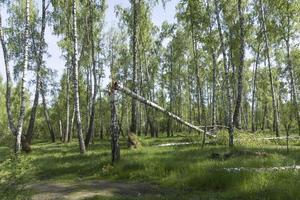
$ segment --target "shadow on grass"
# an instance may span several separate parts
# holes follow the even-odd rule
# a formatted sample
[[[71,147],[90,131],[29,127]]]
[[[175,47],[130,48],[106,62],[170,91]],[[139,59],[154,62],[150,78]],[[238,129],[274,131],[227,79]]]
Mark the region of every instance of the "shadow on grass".
[[[203,150],[197,145],[174,147],[145,147],[138,150],[128,150],[126,147],[126,140],[122,140],[121,154],[122,160],[118,163],[111,167],[103,173],[103,167],[109,166],[110,160],[110,141],[106,140],[92,145],[89,152],[80,156],[77,143],[65,144],[57,143],[53,144],[45,143],[39,143],[34,146],[34,151],[31,155],[34,174],[37,180],[70,181],[79,181],[86,178],[92,177],[93,179],[103,177],[107,179],[121,180],[143,182],[158,184],[163,187],[176,189],[187,199],[199,199],[199,195],[204,199],[292,199],[300,196],[300,176],[298,171],[266,172],[252,173],[254,172],[246,172],[234,173],[223,171],[215,171],[214,169],[233,167],[268,167],[290,165],[294,163],[299,164],[300,160],[300,149],[296,147],[291,148],[288,155],[284,149],[277,150],[277,146],[253,147],[239,147],[232,149],[222,146],[206,146]],[[266,156],[257,156],[255,153],[251,154],[236,153],[227,159],[211,159],[211,153],[240,152],[240,151],[261,152],[266,152]],[[179,199],[177,195],[168,194],[164,199]],[[109,199],[119,199],[119,197],[106,197]],[[101,194],[99,197],[90,199],[102,198]]]

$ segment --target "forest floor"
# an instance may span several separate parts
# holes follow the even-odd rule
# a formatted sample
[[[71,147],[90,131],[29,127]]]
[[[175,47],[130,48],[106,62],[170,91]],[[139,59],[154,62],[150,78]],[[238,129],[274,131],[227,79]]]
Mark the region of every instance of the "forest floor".
[[[157,186],[145,183],[140,183],[120,182],[105,180],[95,180],[91,181],[79,181],[75,183],[49,182],[41,182],[30,185],[29,188],[35,193],[32,197],[33,200],[65,199],[74,200],[93,198],[103,199],[104,198],[112,198],[115,196],[119,196],[125,198],[131,199],[135,199],[135,197],[142,197],[152,199],[159,199],[164,195],[162,190]]]
[[[289,153],[287,153],[285,140],[264,140],[260,138],[272,136],[264,133],[251,134],[245,133],[240,133],[235,137],[240,139],[235,142],[235,147],[230,150],[227,146],[227,133],[220,133],[215,141],[207,140],[208,144],[202,149],[199,143],[202,139],[197,135],[186,135],[182,133],[170,138],[164,137],[157,138],[141,137],[142,148],[130,150],[126,146],[126,140],[121,138],[121,161],[114,165],[110,165],[110,143],[109,139],[95,142],[85,155],[80,155],[76,139],[71,144],[64,144],[60,142],[54,143],[39,141],[33,145],[33,151],[29,154],[24,154],[16,159],[11,152],[11,147],[0,145],[0,199],[35,199],[39,200],[54,199],[88,199],[127,200],[131,199],[143,200],[168,199],[172,200],[227,199],[300,199],[300,170],[294,166],[300,165],[300,139],[290,140]],[[181,145],[164,146],[159,144],[179,144]],[[285,166],[289,166],[285,169],[278,170]]]

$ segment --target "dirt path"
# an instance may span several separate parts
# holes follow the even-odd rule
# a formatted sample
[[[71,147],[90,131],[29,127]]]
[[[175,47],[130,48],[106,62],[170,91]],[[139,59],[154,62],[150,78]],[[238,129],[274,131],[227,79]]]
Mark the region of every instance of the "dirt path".
[[[145,183],[136,183],[116,182],[104,180],[100,180],[96,181],[84,181],[72,184],[68,183],[42,182],[30,185],[30,188],[34,191],[33,200],[63,200],[76,200],[95,197],[95,196],[104,197],[124,197],[136,199],[136,197],[141,197],[145,196],[149,197],[153,197],[153,199],[158,199],[163,196],[162,191],[156,186]]]

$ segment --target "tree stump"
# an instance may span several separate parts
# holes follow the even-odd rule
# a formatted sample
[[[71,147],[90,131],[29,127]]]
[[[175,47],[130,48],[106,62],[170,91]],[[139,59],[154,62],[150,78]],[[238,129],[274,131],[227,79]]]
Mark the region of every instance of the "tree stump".
[[[140,141],[139,140],[137,135],[131,132],[128,134],[128,148],[135,149],[136,149],[142,146]]]

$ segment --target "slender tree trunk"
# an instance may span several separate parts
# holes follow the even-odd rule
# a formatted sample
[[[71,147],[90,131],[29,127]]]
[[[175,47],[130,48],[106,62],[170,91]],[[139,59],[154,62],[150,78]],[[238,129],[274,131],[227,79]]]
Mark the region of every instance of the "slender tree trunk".
[[[36,115],[37,107],[39,102],[40,88],[40,73],[43,63],[43,52],[45,44],[44,37],[46,25],[46,12],[47,10],[45,0],[42,0],[42,25],[41,29],[40,36],[41,39],[37,57],[38,57],[37,63],[36,76],[36,87],[34,101],[31,111],[31,112],[28,129],[27,130],[26,139],[28,144],[30,145],[31,143],[34,132],[35,119]]]
[[[85,151],[85,146],[82,131],[82,125],[80,109],[79,91],[78,78],[79,80],[78,54],[77,47],[78,49],[77,32],[77,19],[76,14],[77,16],[76,0],[73,0],[73,7],[72,11],[73,17],[73,48],[74,52],[73,57],[73,74],[74,94],[74,102],[76,118],[77,128],[77,133],[79,142],[80,152],[80,153],[84,154],[86,150]]]
[[[45,119],[46,122],[50,133],[51,139],[54,144],[55,140],[55,135],[50,119],[47,106],[46,102],[45,93],[45,89],[43,84],[41,83],[40,89],[41,89],[42,102],[44,111],[44,115]]]
[[[260,56],[260,43],[259,41],[257,50],[256,55],[256,59],[254,68],[253,73],[253,79],[252,94],[251,111],[251,126],[252,132],[255,132],[255,102],[256,88],[257,74],[257,70],[259,62]]]
[[[214,45],[210,44],[209,48],[209,52],[207,52],[211,55],[212,61],[212,66],[213,70],[212,77],[212,91],[210,97],[211,103],[210,101],[212,111],[211,118],[211,123],[213,127],[216,123],[216,90],[217,72],[217,63],[215,49]],[[212,32],[213,27],[212,23],[213,25],[212,19],[213,21],[212,11],[210,8],[210,1],[208,0],[206,1],[207,7],[207,13],[209,16],[209,32],[208,32],[210,40],[214,41],[214,36]]]
[[[116,163],[115,162],[120,160],[120,154],[119,135],[119,131],[117,115],[116,106],[116,92],[113,86],[113,84],[111,90],[110,95],[111,113],[111,141],[112,159],[112,163]]]
[[[13,120],[13,116],[11,108],[11,98],[12,82],[11,75],[9,67],[9,60],[8,53],[5,40],[4,41],[4,37],[2,27],[2,16],[0,11],[0,36],[1,44],[3,52],[4,62],[6,74],[6,109],[8,120],[9,126],[11,131],[14,136],[16,136],[16,128]]]
[[[91,94],[90,77],[90,67],[88,64],[86,71],[86,103],[87,101],[86,106],[86,111],[85,116],[86,116],[85,118],[86,122],[83,127],[84,127],[83,129],[87,134],[88,130],[90,114],[90,106]]]
[[[262,0],[259,1],[260,5],[261,25],[262,25],[265,48],[267,59],[269,73],[269,77],[270,83],[272,100],[273,114],[273,126],[275,130],[276,136],[279,137],[279,120],[278,111],[276,103],[276,99],[273,81],[273,77],[272,73],[270,57],[269,46],[267,32],[267,30],[265,22],[265,11],[262,2]]]
[[[137,10],[138,9],[137,0],[132,0],[132,6],[133,18],[133,22],[132,45],[132,60],[133,64],[132,71],[132,89],[136,94],[137,90],[137,85],[136,81],[137,71],[137,28],[138,23],[137,22],[138,13]],[[137,103],[135,99],[132,99],[131,112],[131,120],[130,131],[134,133],[136,133],[137,127]]]
[[[197,46],[195,38],[194,29],[194,25],[192,21],[192,37],[193,55],[193,60],[195,72],[196,80],[196,89],[197,107],[197,121],[198,125],[200,125],[201,117],[201,113],[200,109],[202,102],[202,91],[200,91],[201,89],[201,84],[198,65],[197,58],[198,60],[197,51]]]
[[[260,129],[265,130],[266,124],[266,120],[267,122],[266,117],[267,119],[268,109],[267,102],[264,103],[263,119],[262,124],[262,128]]]
[[[73,107],[73,109],[71,121],[69,135],[68,134],[69,138],[68,136],[68,142],[71,142],[72,140],[73,135],[74,131],[74,127],[75,115],[75,107]]]
[[[94,23],[93,18],[94,8],[90,0],[90,13],[91,11],[90,18],[91,44],[92,56],[91,54],[92,60],[92,67],[93,79],[94,83],[93,94],[91,102],[91,113],[90,117],[88,130],[85,142],[86,147],[88,147],[93,134],[95,117],[96,102],[96,98],[98,89],[97,82],[96,61],[95,56],[95,51],[94,36],[93,31],[94,33],[94,27],[93,29]]]
[[[241,107],[242,98],[243,90],[243,79],[244,61],[244,19],[242,11],[242,5],[241,0],[238,0],[238,8],[240,35],[240,46],[239,50],[240,56],[239,62],[238,75],[237,96],[235,109],[233,117],[233,125],[238,128],[239,128],[239,118]]]
[[[221,27],[219,12],[219,6],[217,2],[219,1],[215,0],[214,0],[215,6],[215,10],[217,21],[218,29],[220,40],[221,46],[221,50],[223,57],[224,72],[224,77],[226,85],[225,88],[226,86],[227,105],[227,125],[229,128],[229,146],[232,147],[233,145],[233,132],[234,132],[232,120],[232,116],[231,97],[230,91],[229,74],[229,69],[227,65],[226,50],[225,48],[223,35]]]
[[[213,69],[213,73],[212,88],[212,125],[215,125],[216,123],[216,85],[217,73],[217,69],[216,56],[214,52],[212,52]]]
[[[66,116],[66,131],[64,137],[65,135],[64,139],[64,142],[71,142],[69,141],[70,129],[70,70],[68,66],[67,68],[67,80],[66,87],[67,85],[66,92],[66,113],[67,111]]]
[[[60,140],[63,141],[63,129],[62,131],[63,127],[62,129],[62,123],[60,119],[59,122],[59,128],[60,136]]]
[[[298,101],[296,91],[294,74],[294,70],[291,62],[290,53],[290,20],[291,16],[290,11],[290,3],[291,2],[287,1],[287,23],[288,21],[287,28],[286,46],[287,50],[287,67],[289,74],[290,81],[289,79],[290,87],[290,91],[293,104],[293,105],[295,109],[295,113],[297,121],[298,127],[298,132],[300,136],[300,119]],[[287,133],[288,135],[288,130]]]
[[[29,4],[29,0],[26,0],[26,4],[25,23],[25,38],[24,57],[24,61],[22,77],[21,86],[21,93],[20,98],[21,96],[21,101],[20,112],[17,125],[17,129],[15,147],[15,151],[16,153],[20,153],[21,151],[21,141],[23,126],[25,114],[25,109],[26,99],[25,94],[26,88],[25,90],[26,80],[26,76],[28,67],[29,47]]]
[[[188,96],[189,101],[187,102],[189,102],[188,109],[189,123],[192,123],[192,111],[193,107],[192,104],[193,106],[192,95],[192,77],[193,76],[189,75],[193,73],[191,71],[189,67],[188,74],[189,74],[188,77],[189,81],[188,79],[189,86],[188,84],[189,98]],[[188,129],[189,134],[191,133],[191,129]]]
[[[170,69],[169,73],[170,71],[169,90],[170,100],[169,107],[169,111],[172,112],[173,112],[174,95],[173,94],[174,90],[173,81],[173,51],[172,45],[170,49],[171,53],[171,60]],[[171,137],[169,136],[173,135],[173,130],[171,118],[169,116],[167,123],[167,137]]]

